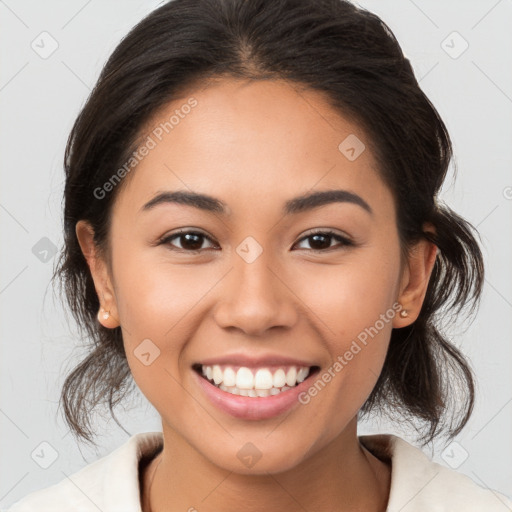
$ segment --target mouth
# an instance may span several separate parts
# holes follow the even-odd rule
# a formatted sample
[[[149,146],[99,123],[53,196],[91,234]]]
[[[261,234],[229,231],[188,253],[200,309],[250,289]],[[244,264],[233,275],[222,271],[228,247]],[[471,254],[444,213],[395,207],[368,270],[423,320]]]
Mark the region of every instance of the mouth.
[[[254,367],[227,365],[212,365],[194,364],[192,368],[199,376],[222,391],[235,395],[254,398],[274,396],[285,392],[297,386],[320,371],[320,366],[300,366],[294,365]]]

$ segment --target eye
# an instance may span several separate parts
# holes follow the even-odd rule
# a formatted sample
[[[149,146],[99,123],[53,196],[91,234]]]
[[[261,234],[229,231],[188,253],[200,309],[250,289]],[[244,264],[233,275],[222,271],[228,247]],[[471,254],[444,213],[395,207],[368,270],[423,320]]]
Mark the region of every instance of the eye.
[[[309,240],[313,241],[309,243],[312,251],[324,252],[331,249],[336,249],[336,246],[330,246],[333,239],[338,241],[341,249],[344,246],[348,246],[355,245],[349,239],[334,232],[329,230],[322,231],[317,231],[310,233],[306,236],[301,239],[298,243]]]
[[[183,230],[165,237],[160,240],[159,244],[168,244],[173,249],[189,252],[198,252],[204,248],[202,246],[205,239],[211,241],[211,238],[200,232],[191,230],[187,231]],[[170,242],[175,239],[178,239],[181,246],[176,247]],[[213,247],[219,247],[213,244]]]
[[[171,246],[171,249],[186,252],[194,253],[199,252],[204,249],[203,244],[205,240],[212,242],[212,239],[203,233],[191,230],[182,230],[178,232],[167,236],[159,240],[159,244],[166,244]],[[318,252],[324,252],[327,250],[335,249],[338,247],[330,245],[335,239],[338,243],[339,248],[354,245],[352,241],[345,237],[329,230],[310,232],[308,235],[299,240],[299,244],[307,240],[311,250]],[[179,246],[172,243],[176,238],[179,242]],[[210,248],[219,248],[219,246],[212,243]],[[301,249],[309,249],[302,246]]]

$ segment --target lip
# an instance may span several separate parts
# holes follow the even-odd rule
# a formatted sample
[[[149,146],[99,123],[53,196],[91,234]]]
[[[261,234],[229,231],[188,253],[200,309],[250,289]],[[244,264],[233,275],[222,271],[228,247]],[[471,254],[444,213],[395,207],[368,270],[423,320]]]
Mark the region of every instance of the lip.
[[[210,401],[217,409],[236,418],[248,420],[262,420],[272,418],[284,413],[299,405],[298,395],[310,387],[310,378],[319,372],[319,367],[317,366],[304,381],[293,387],[276,395],[271,395],[267,397],[248,397],[232,394],[222,390],[211,383],[199,374],[196,370],[192,370],[199,386]],[[307,364],[302,366],[313,366]]]
[[[276,354],[265,354],[258,356],[250,356],[241,353],[239,354],[235,353],[212,358],[210,358],[196,363],[192,366],[200,365],[207,366],[220,365],[218,366],[226,365],[239,367],[244,366],[250,368],[254,368],[274,366],[291,366],[306,367],[319,366],[318,363],[309,361],[302,360]]]

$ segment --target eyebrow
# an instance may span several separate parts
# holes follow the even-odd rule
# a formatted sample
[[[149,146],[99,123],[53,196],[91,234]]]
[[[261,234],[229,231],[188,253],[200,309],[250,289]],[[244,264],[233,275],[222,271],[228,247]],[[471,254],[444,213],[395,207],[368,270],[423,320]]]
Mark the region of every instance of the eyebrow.
[[[314,209],[318,207],[337,202],[354,204],[359,206],[373,216],[373,211],[369,204],[357,194],[344,190],[338,189],[334,190],[319,191],[296,197],[285,202],[283,209],[283,215],[296,214]],[[150,210],[161,204],[181,204],[191,206],[206,211],[216,213],[223,215],[227,215],[227,205],[219,199],[211,196],[190,191],[163,191],[158,193],[148,202],[141,207],[141,212]]]

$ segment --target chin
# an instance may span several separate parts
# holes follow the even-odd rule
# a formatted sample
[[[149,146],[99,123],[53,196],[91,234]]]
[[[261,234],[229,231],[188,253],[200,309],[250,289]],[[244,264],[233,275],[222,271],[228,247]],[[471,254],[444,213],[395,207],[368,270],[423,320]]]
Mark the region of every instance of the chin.
[[[274,446],[269,446],[269,442],[252,443],[248,441],[243,442],[232,451],[227,449],[216,452],[203,453],[212,463],[221,468],[234,473],[246,475],[259,475],[276,474],[288,471],[299,465],[306,458],[307,454],[304,448],[304,441],[297,441],[297,443],[285,447],[281,444],[278,448]]]

